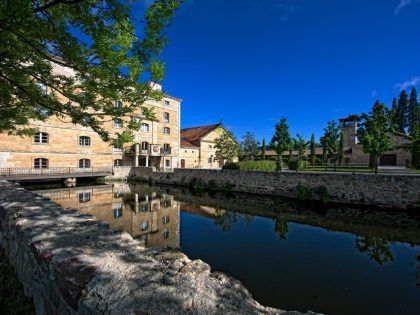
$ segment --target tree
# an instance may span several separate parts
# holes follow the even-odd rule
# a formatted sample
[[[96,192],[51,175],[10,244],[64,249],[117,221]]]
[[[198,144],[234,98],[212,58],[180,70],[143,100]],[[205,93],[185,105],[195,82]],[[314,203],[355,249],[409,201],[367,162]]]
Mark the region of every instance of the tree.
[[[411,141],[406,144],[404,144],[396,148],[402,148],[410,152],[411,154],[411,167],[416,169],[420,169],[420,124],[418,124],[415,128],[411,135],[408,135],[410,136],[404,135]],[[400,135],[404,136],[403,134]]]
[[[247,132],[243,138],[243,139],[240,145],[241,147],[241,151],[242,159],[247,160],[253,160],[258,156],[259,150],[259,143],[255,138],[254,134],[251,132]]]
[[[362,121],[358,127],[358,138],[363,147],[363,152],[370,154],[375,172],[376,175],[378,172],[378,160],[383,154],[391,148],[392,143],[391,138],[389,133],[392,132],[390,112],[386,106],[378,101],[377,100],[373,106],[372,111],[368,114],[363,114],[361,117]]]
[[[322,160],[322,165],[327,162],[328,158],[328,151],[326,141],[324,136],[323,135],[320,139],[320,143],[322,147],[323,151]]]
[[[420,124],[420,106],[417,100],[417,92],[415,88],[412,88],[410,95],[408,106],[407,125],[408,123],[408,134],[410,135],[414,135],[416,127]]]
[[[307,147],[307,143],[303,136],[299,134],[296,134],[297,139],[293,139],[293,149],[296,150],[297,154],[298,161],[299,161],[303,160],[305,155],[305,151]]]
[[[332,157],[337,158],[338,153],[339,141],[340,134],[339,133],[339,127],[338,127],[336,122],[334,121],[329,121],[326,128],[324,128],[324,136],[322,137],[322,141],[327,152],[327,155]]]
[[[226,160],[227,162],[231,162],[238,157],[240,152],[240,148],[232,133],[228,131],[223,129],[220,133],[219,137],[215,141],[215,146],[216,150],[215,157],[218,160]]]
[[[262,144],[262,149],[261,147],[262,153],[262,160],[265,160],[266,158],[266,144],[265,139],[263,139]]]
[[[310,146],[310,151],[311,165],[314,166],[315,166],[316,162],[316,145],[314,132],[311,137]]]
[[[161,81],[164,77],[165,66],[161,58],[161,51],[166,44],[165,29],[172,19],[174,12],[179,6],[179,0],[156,0],[144,11],[144,19],[140,21],[132,14],[136,1],[104,0],[47,0],[43,1],[22,0],[0,1],[0,107],[0,132],[6,132],[10,134],[32,135],[36,130],[27,126],[31,120],[45,121],[49,116],[55,116],[62,120],[92,128],[105,141],[125,142],[130,141],[131,129],[138,129],[139,125],[135,120],[125,125],[127,130],[112,137],[103,127],[103,122],[135,115],[140,117],[153,118],[153,113],[141,105],[148,99],[160,99],[163,94],[141,78],[146,77],[155,82]],[[56,67],[64,67],[69,74],[64,76],[53,71]],[[120,106],[114,106],[118,100],[122,102]]]
[[[391,112],[391,120],[393,125],[396,130],[398,130],[399,122],[399,113],[397,100],[394,96],[392,103]]]
[[[271,149],[272,148],[276,151],[277,155],[277,170],[281,172],[282,166],[282,157],[283,153],[291,149],[292,145],[292,139],[289,132],[289,128],[285,117],[282,117],[279,123],[275,124],[275,132],[273,136],[270,145]]]
[[[339,142],[338,153],[338,161],[340,166],[341,166],[343,162],[344,152],[344,135],[342,131],[340,134]]]
[[[397,131],[404,133],[407,126],[407,117],[408,105],[407,94],[405,90],[402,90],[399,97],[398,101],[396,117],[397,127]]]

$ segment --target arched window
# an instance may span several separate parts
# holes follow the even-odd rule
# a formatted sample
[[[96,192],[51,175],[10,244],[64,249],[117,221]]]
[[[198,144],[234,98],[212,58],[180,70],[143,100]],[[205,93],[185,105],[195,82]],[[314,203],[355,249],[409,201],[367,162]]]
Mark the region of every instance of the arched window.
[[[80,136],[79,139],[79,146],[89,146],[91,145],[91,141],[90,137],[86,136]]]
[[[91,167],[91,163],[90,159],[80,159],[79,162],[79,168],[89,168]]]
[[[149,124],[145,123],[142,123],[141,126],[141,131],[144,132],[149,132]]]
[[[43,132],[39,132],[34,135],[34,143],[39,144],[47,144],[49,141],[49,137],[48,133]]]
[[[34,168],[39,169],[47,169],[49,166],[49,160],[45,158],[38,158],[34,159]]]
[[[170,134],[170,128],[166,127],[164,127],[163,132],[163,134]]]
[[[116,100],[115,103],[115,108],[119,108],[118,109],[122,108],[122,102],[120,100]]]
[[[164,112],[164,116],[163,117],[164,123],[169,123],[170,121],[170,114],[168,112]]]
[[[142,142],[141,145],[141,150],[148,150],[149,144],[148,142]]]
[[[123,166],[123,160],[121,159],[115,159],[114,162],[114,167],[118,167]]]

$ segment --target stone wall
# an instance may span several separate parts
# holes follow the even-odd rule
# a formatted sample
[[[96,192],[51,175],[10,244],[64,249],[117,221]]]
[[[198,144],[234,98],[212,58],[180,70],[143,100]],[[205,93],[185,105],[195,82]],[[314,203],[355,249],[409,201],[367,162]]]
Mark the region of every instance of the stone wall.
[[[221,273],[211,272],[209,265],[199,260],[191,260],[181,252],[157,249],[146,249],[125,232],[108,230],[108,223],[95,221],[95,217],[81,214],[74,210],[66,210],[48,199],[41,197],[3,181],[0,185],[0,243],[24,287],[25,294],[33,298],[37,314],[217,314],[225,313],[244,314],[299,314],[295,312],[286,312],[276,309],[263,307],[254,300],[242,284],[236,280]]]
[[[319,199],[323,197],[318,192],[320,187],[325,187],[332,202],[361,205],[372,205],[385,208],[407,209],[420,206],[420,175],[377,174],[355,173],[291,172],[253,172],[226,170],[175,169],[173,173],[166,173],[154,172],[149,168],[120,168],[114,170],[114,176],[109,179],[127,178],[133,180],[152,181],[159,184],[187,185],[195,178],[201,178],[206,184],[210,182],[219,186],[227,185],[231,186],[233,191],[296,198],[298,194],[297,186],[301,185],[311,190],[313,199]]]

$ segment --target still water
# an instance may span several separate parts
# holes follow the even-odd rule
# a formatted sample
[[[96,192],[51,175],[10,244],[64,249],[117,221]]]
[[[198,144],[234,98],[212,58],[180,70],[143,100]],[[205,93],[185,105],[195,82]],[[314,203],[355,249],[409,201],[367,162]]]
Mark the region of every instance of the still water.
[[[224,272],[242,281],[257,301],[264,305],[290,310],[311,310],[328,314],[420,314],[420,218],[412,214],[379,212],[372,209],[327,208],[317,205],[300,205],[288,200],[244,195],[227,195],[192,194],[186,190],[138,185],[115,184],[111,185],[65,188],[33,186],[29,188],[67,208],[75,208],[84,213],[95,215],[98,219],[107,221],[112,229],[123,229],[149,247],[163,247],[179,249],[193,259],[201,259],[210,264],[212,269]]]

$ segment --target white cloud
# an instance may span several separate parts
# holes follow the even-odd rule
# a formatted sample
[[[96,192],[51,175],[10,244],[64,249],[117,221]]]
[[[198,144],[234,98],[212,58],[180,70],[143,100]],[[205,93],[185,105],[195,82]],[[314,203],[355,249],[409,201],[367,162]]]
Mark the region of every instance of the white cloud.
[[[420,76],[416,76],[418,77],[413,77],[401,83],[397,83],[394,87],[400,90],[406,90],[413,87],[420,87]]]
[[[402,9],[406,7],[420,2],[420,0],[400,0],[399,3],[395,9],[395,15],[398,15]]]

